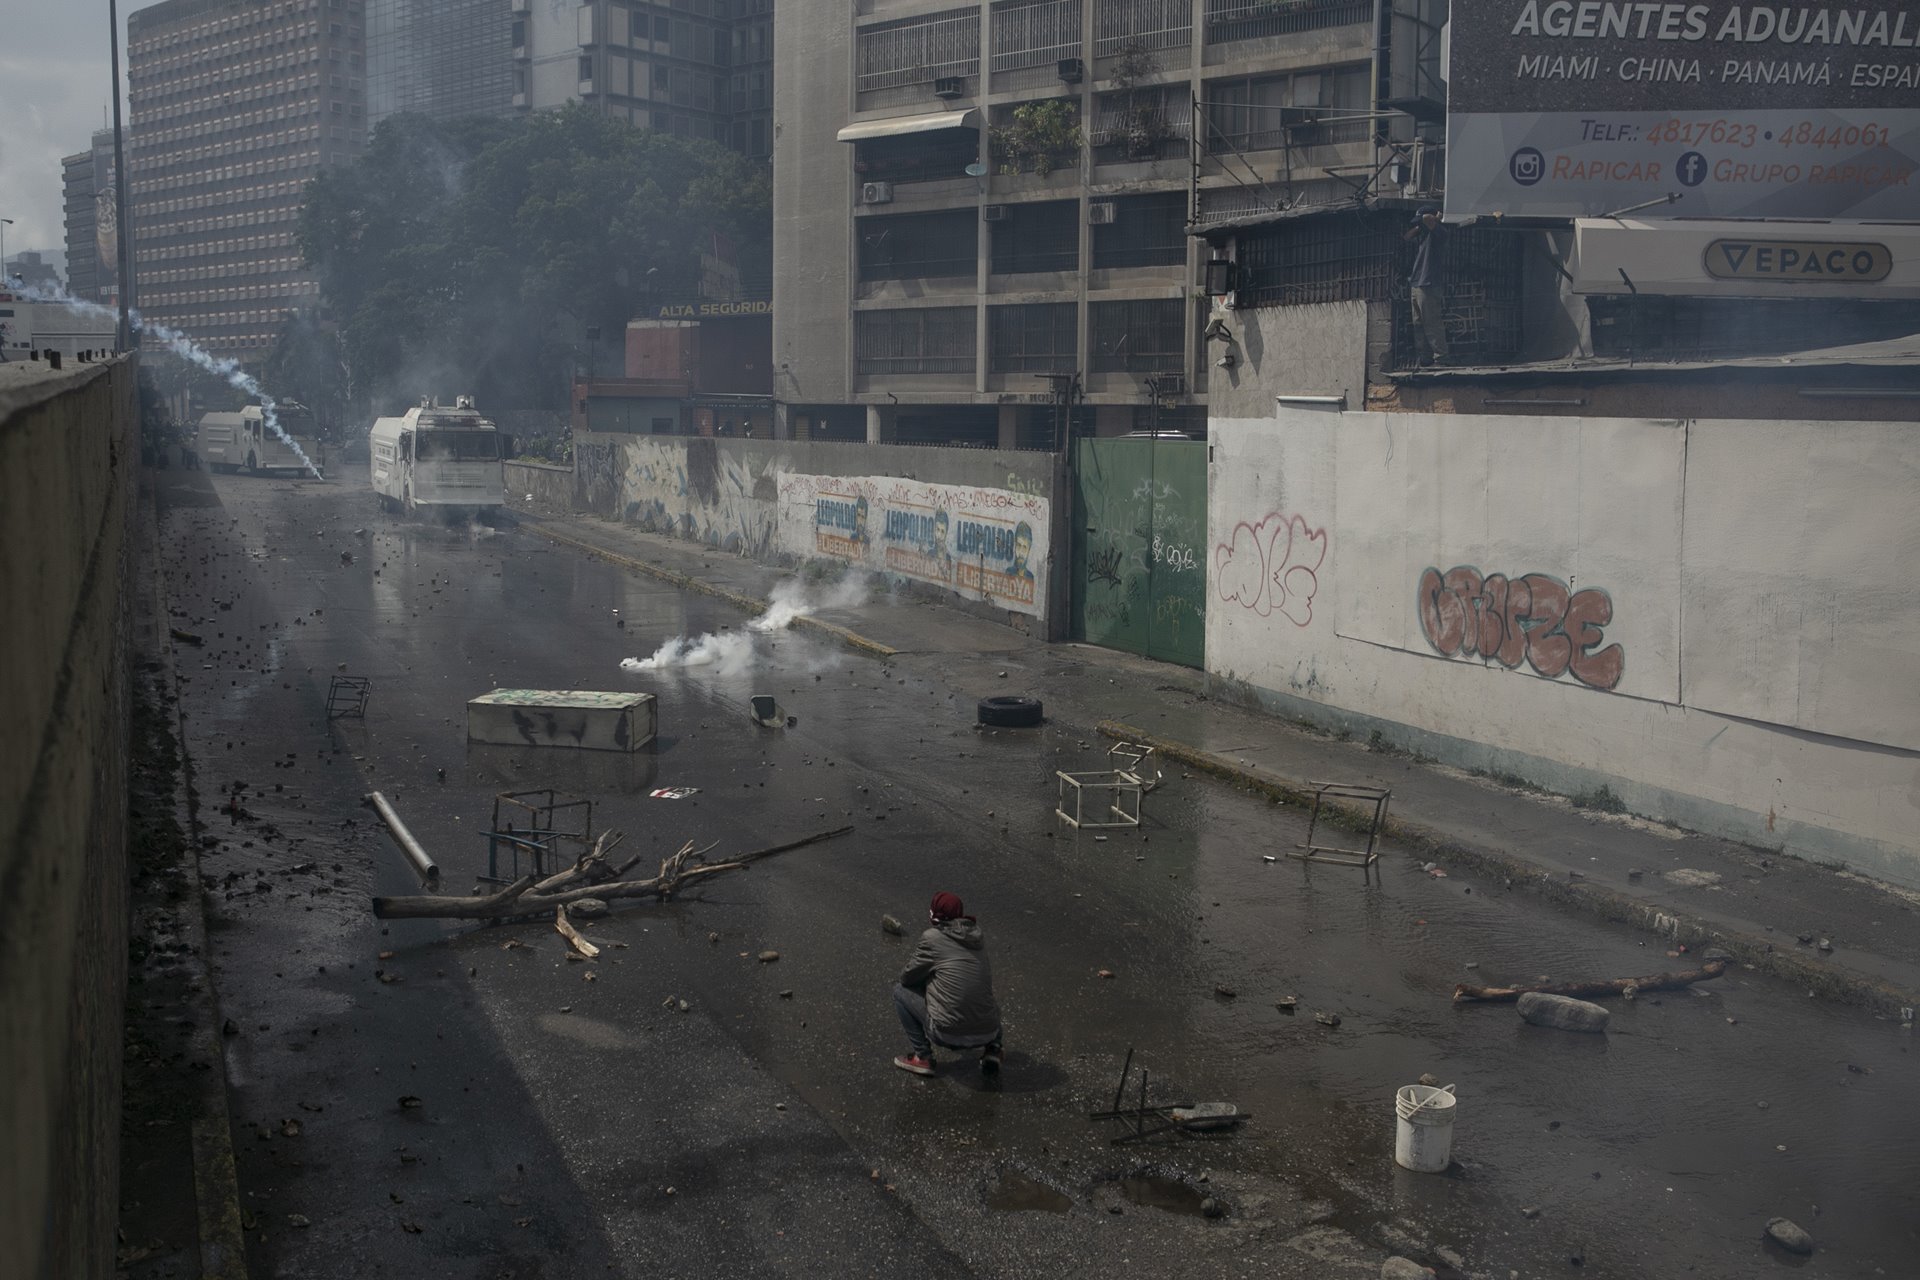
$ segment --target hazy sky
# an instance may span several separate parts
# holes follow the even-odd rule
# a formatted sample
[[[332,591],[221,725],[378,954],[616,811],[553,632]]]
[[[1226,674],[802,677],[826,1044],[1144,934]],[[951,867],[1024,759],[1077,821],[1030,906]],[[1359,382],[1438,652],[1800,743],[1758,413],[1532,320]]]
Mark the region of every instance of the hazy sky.
[[[24,249],[65,249],[61,157],[88,149],[92,131],[102,127],[102,112],[110,103],[111,75],[107,0],[0,0],[0,216],[15,220],[5,228],[5,250],[9,258]],[[128,11],[145,7],[151,0],[121,0],[119,8],[123,28]]]

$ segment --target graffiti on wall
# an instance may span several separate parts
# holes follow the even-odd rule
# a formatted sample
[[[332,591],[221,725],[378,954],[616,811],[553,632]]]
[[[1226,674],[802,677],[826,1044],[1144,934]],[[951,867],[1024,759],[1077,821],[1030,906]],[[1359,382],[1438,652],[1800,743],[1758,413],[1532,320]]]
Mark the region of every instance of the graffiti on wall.
[[[1319,588],[1318,575],[1326,554],[1327,536],[1324,528],[1311,528],[1302,516],[1271,511],[1256,522],[1240,521],[1227,541],[1215,545],[1214,562],[1216,590],[1221,600],[1236,603],[1264,618],[1278,613],[1300,628],[1312,622],[1314,598]]]
[[[804,558],[824,557],[934,585],[1011,610],[1038,616],[1045,611],[1050,502],[1042,496],[999,489],[933,484],[893,477],[844,477],[782,472],[778,478],[780,547]]]
[[[621,488],[623,519],[651,532],[668,534],[737,554],[759,556],[772,545],[777,518],[773,463],[741,450],[720,450],[712,439],[655,439],[643,437],[625,442]]]
[[[1613,609],[1609,593],[1596,587],[1570,592],[1566,583],[1545,574],[1531,573],[1512,578],[1499,574],[1483,575],[1472,566],[1458,566],[1445,572],[1428,567],[1418,581],[1418,610],[1421,628],[1429,644],[1443,655],[1482,659],[1516,670],[1524,660],[1537,674],[1552,680],[1568,673],[1581,683],[1600,690],[1614,690],[1624,673],[1625,651],[1619,643],[1604,645],[1603,627],[1612,621]]]

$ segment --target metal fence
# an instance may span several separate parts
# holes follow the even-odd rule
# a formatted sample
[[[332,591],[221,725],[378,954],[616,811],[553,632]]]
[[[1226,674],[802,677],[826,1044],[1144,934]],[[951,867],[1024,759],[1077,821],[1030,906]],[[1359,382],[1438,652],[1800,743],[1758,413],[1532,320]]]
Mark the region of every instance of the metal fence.
[[[862,282],[967,276],[976,274],[976,215],[971,208],[924,213],[868,217],[857,220],[859,278]]]
[[[1188,238],[1186,230],[1187,195],[1179,191],[1115,198],[1113,223],[1093,227],[1092,266],[1097,269],[1185,264]]]
[[[1005,205],[1005,217],[992,225],[991,271],[996,274],[1075,271],[1078,266],[1080,203],[1076,200]]]
[[[1191,0],[1096,0],[1095,25],[1095,54],[1100,57],[1117,56],[1135,45],[1148,51],[1189,46],[1192,40]]]
[[[1090,339],[1090,361],[1093,372],[1178,373],[1184,369],[1187,324],[1185,299],[1173,298],[1090,303],[1089,311]]]
[[[991,71],[997,72],[1054,64],[1061,60],[1078,56],[1081,48],[1081,0],[1000,0],[991,9],[992,35]]]
[[[971,307],[952,307],[862,311],[856,313],[857,372],[862,375],[969,373],[975,370],[975,310]]]
[[[989,371],[995,373],[1022,373],[1073,372],[1077,363],[1077,305],[1070,302],[992,306],[989,310]]]
[[[857,88],[861,92],[930,82],[939,78],[978,75],[980,38],[978,9],[957,9],[899,22],[859,30]]]
[[[1205,15],[1207,41],[1213,43],[1297,34],[1330,27],[1369,23],[1375,14],[1372,0],[1208,0]]]

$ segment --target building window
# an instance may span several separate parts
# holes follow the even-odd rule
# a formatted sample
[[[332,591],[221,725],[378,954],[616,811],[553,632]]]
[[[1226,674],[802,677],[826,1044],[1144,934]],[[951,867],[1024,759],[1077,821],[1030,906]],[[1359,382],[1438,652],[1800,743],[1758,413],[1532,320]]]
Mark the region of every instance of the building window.
[[[991,69],[995,72],[1055,64],[1063,59],[1079,56],[1081,51],[1081,0],[998,0],[991,9],[993,50]]]
[[[1187,247],[1187,196],[1179,191],[1113,199],[1113,222],[1093,227],[1092,266],[1098,269],[1185,264]]]
[[[970,208],[927,213],[861,218],[856,223],[859,248],[859,278],[862,282],[947,277],[974,276],[976,268],[976,214]]]
[[[971,307],[951,307],[856,312],[857,372],[861,375],[972,373],[975,367],[975,310]]]
[[[1090,303],[1089,313],[1092,371],[1146,373],[1180,372],[1184,369],[1186,307],[1183,298]]]
[[[1370,23],[1375,15],[1373,0],[1288,0],[1284,4],[1271,0],[1207,0],[1205,17],[1207,41],[1211,43],[1289,35],[1332,27]]]
[[[1273,150],[1367,140],[1373,125],[1368,118],[1370,70],[1365,63],[1310,72],[1209,82],[1205,87],[1205,147],[1209,152]]]
[[[992,224],[991,271],[995,274],[1075,271],[1078,265],[1080,206],[1078,200],[1004,205],[1005,217]]]
[[[929,181],[965,177],[967,167],[977,161],[979,149],[979,130],[970,128],[953,128],[905,137],[879,138],[856,143],[855,170],[861,180],[883,180],[895,182]]]
[[[938,78],[977,76],[979,69],[979,10],[956,9],[898,22],[859,29],[857,88],[860,92],[932,82]]]
[[[1077,307],[1073,302],[993,306],[989,310],[990,373],[1032,373],[1073,372],[1077,363]]]
[[[1117,56],[1136,46],[1150,51],[1190,46],[1192,34],[1190,0],[1096,0],[1095,27],[1095,54],[1100,57]]]

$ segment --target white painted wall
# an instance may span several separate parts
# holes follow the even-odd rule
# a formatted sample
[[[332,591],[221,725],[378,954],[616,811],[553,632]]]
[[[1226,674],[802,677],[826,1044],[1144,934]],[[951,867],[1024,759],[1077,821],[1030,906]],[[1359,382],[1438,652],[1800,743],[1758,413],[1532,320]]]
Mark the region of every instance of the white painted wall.
[[[1807,856],[1837,858],[1908,885],[1920,885],[1920,602],[1900,571],[1920,560],[1920,449],[1908,424],[1640,420],[1283,411],[1270,417],[1212,419],[1206,669],[1287,712],[1370,730],[1452,762],[1513,772],[1561,791],[1609,785],[1638,811]]]

